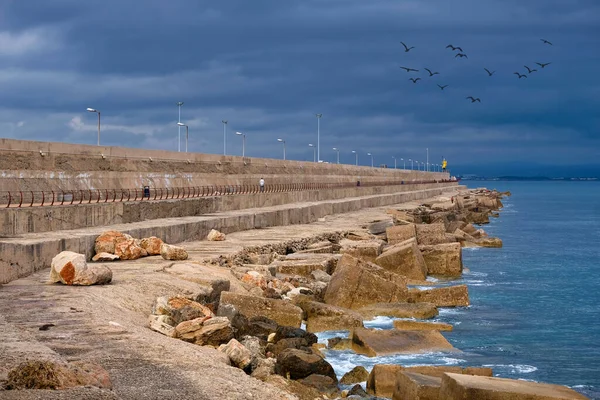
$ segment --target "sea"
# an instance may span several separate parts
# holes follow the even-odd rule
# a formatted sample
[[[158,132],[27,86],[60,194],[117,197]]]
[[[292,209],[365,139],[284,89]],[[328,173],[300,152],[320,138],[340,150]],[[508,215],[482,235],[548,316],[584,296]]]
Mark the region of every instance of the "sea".
[[[423,354],[368,357],[345,351],[325,350],[326,356],[339,377],[360,364],[370,371],[374,364],[484,366],[493,368],[494,376],[508,378],[565,385],[593,399],[600,399],[600,181],[462,181],[470,188],[483,187],[511,192],[512,196],[503,199],[504,206],[498,218],[491,218],[490,223],[482,226],[488,234],[503,239],[503,248],[463,248],[463,263],[466,269],[461,278],[443,284],[468,284],[471,306],[456,308],[440,308],[439,316],[431,321],[453,324],[453,332],[441,332],[459,352],[440,352]],[[378,317],[364,323],[367,328],[392,329],[392,318]],[[319,333],[319,341],[325,343],[331,337],[347,337],[348,331]]]

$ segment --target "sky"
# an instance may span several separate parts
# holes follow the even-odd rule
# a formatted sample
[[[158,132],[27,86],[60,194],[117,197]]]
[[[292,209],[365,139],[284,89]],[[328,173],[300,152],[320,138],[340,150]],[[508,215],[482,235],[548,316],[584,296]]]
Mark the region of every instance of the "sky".
[[[227,154],[241,155],[243,141],[236,131],[246,134],[246,156],[282,158],[284,139],[287,159],[312,161],[314,154],[309,144],[317,144],[317,115],[321,114],[319,152],[322,161],[336,162],[338,148],[341,163],[354,164],[356,151],[361,165],[379,164],[410,168],[410,160],[424,162],[439,163],[446,157],[450,169],[459,174],[542,174],[549,171],[579,175],[600,174],[600,2],[596,0],[372,0],[225,0],[221,1],[107,0],[3,0],[0,4],[0,138],[97,144],[97,115],[86,111],[87,106],[101,111],[101,145],[178,151],[178,102],[182,101],[181,121],[189,125],[188,151],[223,154],[223,120],[227,120]],[[460,46],[467,57],[459,58],[449,45]],[[185,128],[181,129],[181,149],[185,150]],[[524,65],[538,70],[529,75]],[[430,77],[424,68],[440,73]],[[420,70],[407,73],[401,66]],[[401,41],[414,48],[406,52]],[[483,68],[496,72],[491,77]],[[481,99],[473,103],[467,96]],[[542,69],[537,63],[550,63]]]

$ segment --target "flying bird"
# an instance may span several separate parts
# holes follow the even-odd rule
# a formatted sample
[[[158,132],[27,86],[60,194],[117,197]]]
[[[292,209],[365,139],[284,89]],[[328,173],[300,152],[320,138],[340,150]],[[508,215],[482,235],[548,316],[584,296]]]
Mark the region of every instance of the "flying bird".
[[[544,44],[553,45],[552,43],[547,40],[543,39],[540,39]]]
[[[537,69],[531,69],[527,66],[525,65],[524,67],[527,69],[529,74],[531,74],[533,72],[537,72]]]
[[[444,86],[437,84],[438,87],[442,90],[443,90],[447,87],[449,86],[447,85],[442,85]]]
[[[548,63],[540,63],[536,62],[535,64],[539,65],[542,69],[543,68],[546,66],[551,64],[550,62]]]
[[[414,83],[415,83],[421,79],[422,78],[415,78],[417,79],[413,78],[409,78],[409,80],[410,80]]]
[[[463,52],[462,48],[457,46],[458,47],[454,47],[454,50],[459,50],[459,52],[463,53]]]
[[[410,47],[409,47],[403,42],[400,43],[404,46],[405,50],[405,52],[409,52],[410,50],[415,48],[414,46]]]
[[[480,102],[482,101],[478,98],[474,98],[473,96],[470,96],[466,97],[466,99],[470,99],[472,103],[476,102],[476,101]]]
[[[457,57],[464,58],[462,57],[468,58],[466,54],[460,52],[456,54],[455,57],[455,58]]]
[[[512,74],[516,74],[518,77],[520,79],[524,77],[525,78],[527,78],[527,75],[518,73],[519,72],[515,72]]]
[[[463,51],[461,47],[456,47],[450,44],[445,47],[447,48],[451,48],[452,51],[459,50],[460,52],[464,52]]]
[[[406,70],[406,72],[410,72],[412,71],[417,72],[420,70],[404,67],[400,66],[400,68]]]
[[[428,68],[424,68],[429,74],[430,77],[435,75],[437,74],[441,74],[438,72],[433,72],[429,69]]]
[[[490,77],[497,71],[491,71],[486,68],[484,68],[484,69]]]

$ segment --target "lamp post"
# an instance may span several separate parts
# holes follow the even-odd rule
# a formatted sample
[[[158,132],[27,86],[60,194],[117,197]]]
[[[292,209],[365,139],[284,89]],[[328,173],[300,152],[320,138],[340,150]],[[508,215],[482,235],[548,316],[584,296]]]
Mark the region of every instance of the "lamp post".
[[[185,123],[178,122],[177,125],[181,127],[183,126],[186,128],[186,132],[185,149],[186,154],[188,151],[188,143],[189,129],[188,125],[184,124]]]
[[[411,159],[408,160],[411,162],[411,170],[413,170],[413,160]]]
[[[242,136],[243,142],[242,153],[242,157],[245,157],[245,142],[246,136],[245,134],[240,132],[236,132],[236,135],[238,135]]]
[[[426,154],[427,152],[426,160],[427,172],[429,172],[429,155],[428,148],[426,148]]]
[[[341,163],[339,161],[339,149],[335,147],[332,149],[337,152],[337,164]]]
[[[313,144],[309,144],[308,146],[313,148],[313,162],[316,162],[316,148]]]
[[[405,171],[406,167],[406,161],[402,158],[401,157],[401,161],[403,161],[403,168]]]
[[[283,160],[286,160],[286,151],[285,140],[284,140],[280,138],[278,138],[277,141],[282,143],[283,145]]]
[[[374,167],[373,156],[371,153],[367,153],[367,155],[371,157],[371,167]]]
[[[101,124],[100,119],[100,111],[97,110],[92,108],[87,108],[87,111],[90,112],[97,113],[98,117],[98,130],[97,145],[100,146],[100,128]]]
[[[223,126],[223,134],[224,148],[223,155],[226,155],[226,129],[228,121],[226,120],[222,120]]]
[[[181,106],[185,103],[180,101],[175,104],[178,106],[178,151],[179,153],[181,150],[180,145],[181,139],[181,135],[180,131],[181,125],[179,125],[179,124],[181,121]]]
[[[417,170],[420,171],[419,166],[419,161],[415,160],[415,162],[417,166]]]
[[[356,164],[354,165],[358,166],[358,152],[353,150],[352,149],[352,153],[355,154],[356,161],[355,162]]]
[[[315,114],[317,118],[318,125],[317,128],[318,128],[317,133],[318,134],[317,141],[317,160],[320,161],[321,161],[320,154],[320,120],[322,116],[322,114]]]
[[[395,156],[392,156],[392,157],[394,160],[394,169],[397,169],[396,164],[397,166],[397,161]]]

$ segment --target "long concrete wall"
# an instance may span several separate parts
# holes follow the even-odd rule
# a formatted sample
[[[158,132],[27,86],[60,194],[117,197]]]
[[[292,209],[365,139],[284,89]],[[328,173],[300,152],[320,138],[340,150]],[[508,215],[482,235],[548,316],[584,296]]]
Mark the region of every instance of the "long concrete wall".
[[[156,236],[168,243],[177,243],[204,238],[212,228],[227,233],[243,230],[293,224],[307,224],[327,215],[355,211],[363,208],[383,206],[431,197],[457,188],[453,186],[425,189],[317,202],[289,204],[272,207],[247,209],[206,216],[196,216],[155,220],[75,230],[23,235],[21,237],[0,239],[0,283],[6,283],[50,266],[52,258],[61,251],[67,250],[85,254],[89,260],[92,256],[95,238],[104,230],[109,229],[119,230],[138,238]]]

